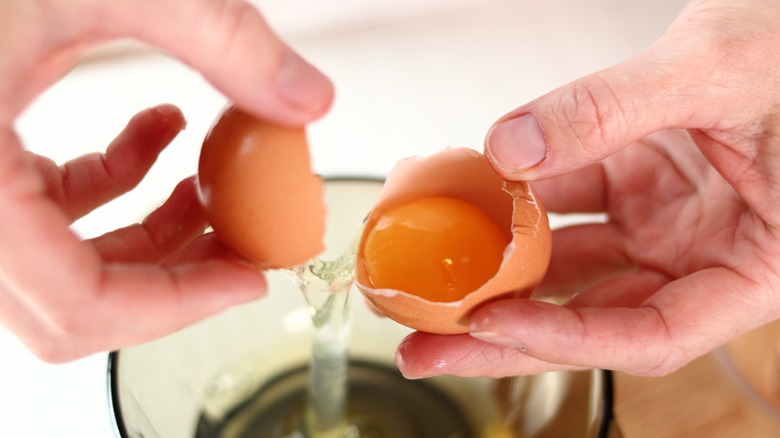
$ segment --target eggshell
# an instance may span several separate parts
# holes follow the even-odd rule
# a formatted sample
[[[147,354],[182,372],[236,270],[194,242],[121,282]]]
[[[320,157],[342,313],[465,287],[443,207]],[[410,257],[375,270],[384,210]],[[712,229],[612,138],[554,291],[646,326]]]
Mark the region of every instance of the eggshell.
[[[263,268],[280,268],[293,266],[305,262],[322,251],[325,226],[325,210],[322,180],[312,173],[307,139],[303,129],[280,126],[257,119],[233,106],[228,106],[218,117],[205,138],[201,152],[198,171],[199,193],[210,223],[220,240],[239,254]]]
[[[365,262],[361,256],[367,233],[362,236],[356,262],[356,281],[359,289],[378,310],[390,318],[404,325],[422,331],[441,334],[468,333],[468,316],[474,308],[489,301],[512,297],[528,297],[543,278],[549,264],[551,253],[551,234],[546,211],[528,182],[506,182],[494,172],[483,155],[471,149],[459,148],[446,150],[426,158],[416,157],[401,161],[388,176],[375,207],[366,219],[365,230],[369,230],[386,209],[420,198],[436,196],[449,196],[469,202],[490,216],[501,227],[512,231],[512,240],[505,250],[503,260],[496,274],[481,287],[460,300],[452,302],[433,302],[405,292],[391,289],[372,289]]]

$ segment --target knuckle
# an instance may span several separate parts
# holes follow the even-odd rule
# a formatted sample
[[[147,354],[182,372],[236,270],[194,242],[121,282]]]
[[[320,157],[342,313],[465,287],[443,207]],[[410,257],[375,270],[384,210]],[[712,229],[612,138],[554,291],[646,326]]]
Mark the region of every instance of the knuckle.
[[[694,356],[692,352],[686,349],[665,344],[660,346],[653,351],[649,351],[647,355],[647,360],[643,363],[637,364],[636,368],[630,371],[633,374],[646,377],[663,377],[676,371],[688,363]]]
[[[559,114],[564,118],[563,126],[568,127],[570,136],[574,138],[584,154],[590,155],[604,149],[605,144],[609,146],[616,140],[612,137],[616,132],[621,132],[627,118],[627,112],[609,81],[597,75],[591,75],[573,83],[568,93],[565,93],[561,101]]]

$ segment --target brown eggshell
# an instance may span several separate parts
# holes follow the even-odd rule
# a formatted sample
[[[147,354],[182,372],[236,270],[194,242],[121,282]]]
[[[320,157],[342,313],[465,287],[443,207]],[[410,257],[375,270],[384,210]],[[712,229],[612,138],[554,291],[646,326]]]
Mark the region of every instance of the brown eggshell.
[[[280,268],[293,266],[305,262],[322,251],[325,222],[325,211],[322,180],[312,173],[307,140],[304,129],[284,127],[259,120],[233,106],[228,106],[218,117],[205,138],[201,152],[198,171],[200,196],[211,225],[221,240],[239,254],[263,268]]]
[[[402,324],[420,331],[442,334],[468,333],[468,316],[474,308],[489,301],[512,297],[529,297],[545,275],[551,255],[551,235],[546,211],[527,182],[506,182],[494,172],[483,155],[471,149],[446,149],[426,158],[415,157],[401,161],[388,176],[375,207],[367,218],[365,229],[369,231],[384,211],[396,205],[420,198],[436,196],[449,196],[469,202],[486,213],[501,227],[512,233],[512,239],[504,253],[504,257],[497,273],[480,288],[456,302],[433,302],[405,292],[389,289],[373,289],[369,279],[365,262],[361,256],[367,233],[362,236],[356,262],[356,276],[358,288],[377,309],[390,318]]]

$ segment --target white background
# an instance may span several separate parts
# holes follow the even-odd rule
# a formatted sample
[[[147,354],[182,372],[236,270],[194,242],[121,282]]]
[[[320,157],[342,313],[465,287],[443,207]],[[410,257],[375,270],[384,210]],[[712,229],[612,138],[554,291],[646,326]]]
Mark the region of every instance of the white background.
[[[685,2],[678,0],[329,0],[257,0],[272,25],[298,50],[334,80],[338,97],[330,114],[309,129],[315,170],[326,175],[384,175],[398,159],[415,154],[429,154],[447,146],[466,146],[481,149],[484,134],[494,120],[509,110],[578,77],[614,64],[643,50],[661,35]],[[225,99],[196,73],[162,55],[122,45],[87,60],[35,102],[18,122],[17,128],[28,148],[60,161],[104,148],[135,111],[164,101],[180,105],[189,121],[188,128],[161,157],[151,174],[135,192],[101,209],[74,225],[83,236],[93,236],[137,220],[167,197],[177,181],[195,172],[199,144]],[[29,354],[12,335],[0,327],[0,437],[111,437],[112,431],[106,392],[106,354],[100,354],[64,365],[46,365]]]

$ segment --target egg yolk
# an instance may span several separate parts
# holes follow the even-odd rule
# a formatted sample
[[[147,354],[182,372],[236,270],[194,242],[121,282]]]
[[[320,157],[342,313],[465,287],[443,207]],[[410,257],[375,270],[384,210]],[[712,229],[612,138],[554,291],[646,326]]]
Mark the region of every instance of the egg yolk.
[[[503,232],[493,220],[473,205],[460,200],[444,197],[433,197],[416,200],[386,210],[367,233],[364,241],[362,255],[370,281],[375,289],[394,289],[419,296],[429,301],[442,302],[457,301],[477,289],[496,273],[501,263],[504,250],[512,237],[507,230]]]

